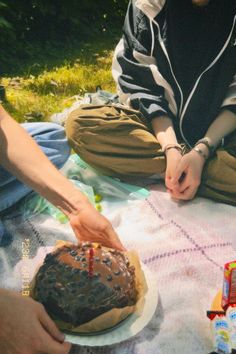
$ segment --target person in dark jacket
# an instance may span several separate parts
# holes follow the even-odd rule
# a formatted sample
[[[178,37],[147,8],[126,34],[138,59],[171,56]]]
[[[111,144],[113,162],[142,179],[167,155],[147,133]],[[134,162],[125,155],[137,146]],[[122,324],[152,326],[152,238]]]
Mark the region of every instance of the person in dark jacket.
[[[236,205],[236,30],[236,0],[184,0],[180,1],[168,0],[132,0],[129,4],[123,31],[123,35],[115,51],[112,69],[121,105],[109,105],[105,107],[85,106],[71,113],[66,123],[67,137],[74,150],[89,163],[104,173],[119,177],[165,175],[165,184],[172,197],[179,200],[191,200],[196,194],[223,202]]]

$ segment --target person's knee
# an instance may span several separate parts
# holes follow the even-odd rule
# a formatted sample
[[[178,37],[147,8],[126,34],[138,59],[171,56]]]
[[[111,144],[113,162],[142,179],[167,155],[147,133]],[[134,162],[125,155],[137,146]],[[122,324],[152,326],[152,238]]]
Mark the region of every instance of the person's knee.
[[[71,152],[71,149],[68,143],[66,136],[64,127],[61,126],[55,123],[47,123],[46,131],[48,132],[44,134],[49,134],[52,148],[53,148],[55,152],[52,161],[58,168],[62,167],[69,157]]]
[[[47,122],[43,123],[37,122],[39,123],[33,123],[22,125],[34,139],[45,154],[57,168],[61,168],[66,162],[70,155],[71,149],[66,138],[65,129],[61,126],[55,123]]]
[[[59,124],[51,122],[46,122],[48,123],[45,123],[50,131],[55,131],[59,132],[64,133],[65,130],[63,126]]]
[[[77,123],[76,122],[76,116],[74,115],[69,115],[66,121],[65,127],[65,131],[68,141],[72,135],[73,137],[73,134],[75,130],[76,129],[74,129]]]
[[[79,127],[78,116],[74,114],[71,114],[67,119],[65,126],[65,132],[68,143],[71,147],[77,153],[79,153],[78,148],[79,150],[80,142],[80,136],[79,131],[80,131]]]
[[[44,128],[43,132],[42,130],[42,135],[49,135],[50,138],[54,140],[58,140],[65,139],[66,136],[64,127],[61,126],[61,125],[54,123],[47,122],[49,123],[45,123]]]
[[[50,159],[57,168],[60,168],[65,164],[69,157],[71,153],[71,148],[65,136],[65,132],[64,135],[64,139],[62,139],[59,141],[55,142],[54,151],[54,157],[53,155]]]
[[[21,123],[21,125],[31,136],[39,135],[45,132],[46,133],[54,131],[59,132],[63,132],[64,130],[64,129],[61,125],[51,122],[34,122],[30,123]]]
[[[54,161],[51,161],[59,168],[60,168],[65,164],[69,157],[71,153],[71,147],[69,145],[67,140],[65,138],[65,140],[60,146],[57,150],[58,154],[55,156]]]

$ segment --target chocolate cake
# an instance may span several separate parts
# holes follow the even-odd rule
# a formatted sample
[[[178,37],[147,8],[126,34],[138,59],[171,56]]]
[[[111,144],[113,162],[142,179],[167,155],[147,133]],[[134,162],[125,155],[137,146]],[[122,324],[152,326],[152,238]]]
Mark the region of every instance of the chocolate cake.
[[[125,255],[117,250],[111,250],[104,248],[97,244],[84,243],[79,245],[66,245],[47,255],[35,278],[34,294],[34,298],[43,304],[51,317],[55,319],[62,320],[75,326],[81,325],[114,308],[120,308],[135,305],[137,297],[137,292],[135,288],[135,270]]]

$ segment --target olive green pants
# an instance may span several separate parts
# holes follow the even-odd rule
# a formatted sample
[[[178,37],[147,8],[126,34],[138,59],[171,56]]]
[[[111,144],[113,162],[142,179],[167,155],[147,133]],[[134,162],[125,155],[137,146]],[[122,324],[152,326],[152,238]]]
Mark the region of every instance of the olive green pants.
[[[89,164],[104,174],[121,178],[134,177],[145,177],[165,173],[166,161],[160,145],[154,135],[150,126],[139,112],[119,105],[108,105],[104,106],[90,105],[83,105],[71,113],[66,122],[66,131],[67,137],[72,148],[84,160]],[[236,205],[236,134],[234,134],[227,145],[223,148],[219,148],[214,155],[206,164],[202,175],[202,182],[198,191],[198,195],[226,203]]]

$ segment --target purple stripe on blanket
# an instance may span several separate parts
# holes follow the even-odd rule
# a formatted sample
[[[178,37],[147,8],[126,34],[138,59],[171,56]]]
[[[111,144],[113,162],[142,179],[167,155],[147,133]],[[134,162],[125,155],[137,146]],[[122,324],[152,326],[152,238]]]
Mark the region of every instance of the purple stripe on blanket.
[[[177,254],[184,253],[197,252],[201,251],[202,254],[206,256],[204,253],[203,249],[221,248],[231,246],[232,244],[228,242],[229,243],[224,243],[218,244],[220,243],[214,244],[213,244],[201,247],[189,248],[181,249],[170,252],[167,252],[155,255],[155,256],[145,259],[141,260],[146,264],[149,264],[157,260],[162,258],[166,258],[177,255]],[[223,267],[220,267],[220,269],[223,269]],[[218,267],[219,265],[215,263]],[[208,260],[212,261],[209,259],[208,259]]]
[[[146,199],[145,201],[157,216],[162,220],[164,220],[163,216],[158,212],[156,208],[153,204],[154,203],[151,203],[149,199]]]
[[[149,263],[157,259],[165,257],[169,257],[175,255],[179,253],[184,253],[196,251],[200,251],[203,256],[210,262],[220,269],[221,270],[223,270],[223,266],[217,263],[217,262],[207,255],[204,249],[207,249],[215,247],[221,247],[232,246],[232,243],[215,244],[211,245],[204,246],[200,246],[188,232],[180,225],[175,221],[172,218],[168,221],[176,228],[177,228],[180,233],[191,243],[196,247],[194,248],[186,248],[181,250],[177,250],[172,252],[168,252],[163,254],[157,255],[143,262],[145,263]],[[164,220],[163,216],[157,208],[157,205],[154,205],[149,198],[146,202],[150,208],[155,214],[159,219]]]

